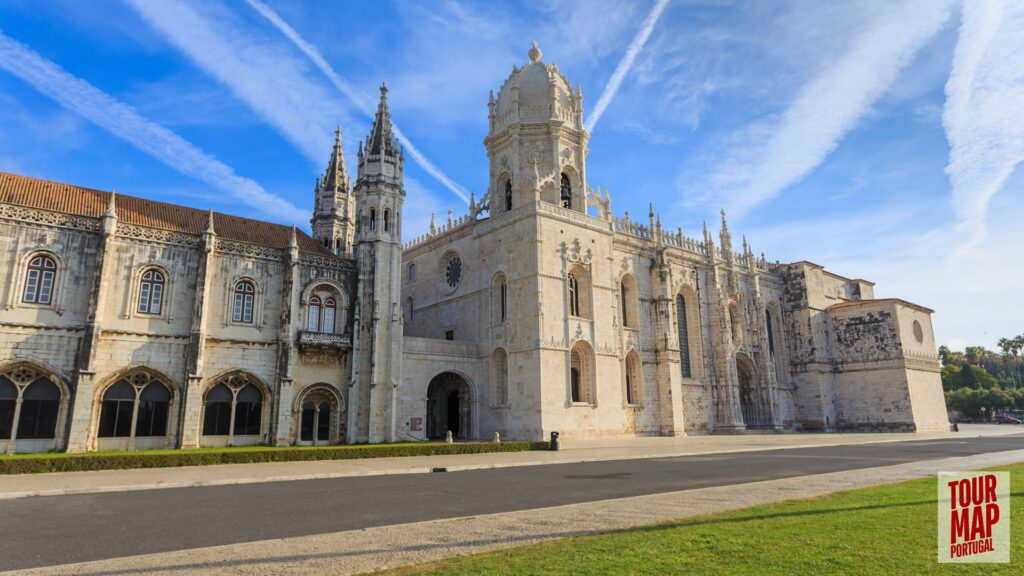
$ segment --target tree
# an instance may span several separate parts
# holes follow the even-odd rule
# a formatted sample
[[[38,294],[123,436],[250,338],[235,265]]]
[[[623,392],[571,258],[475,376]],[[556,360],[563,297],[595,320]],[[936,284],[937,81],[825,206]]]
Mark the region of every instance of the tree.
[[[941,379],[944,390],[949,391],[960,389],[960,374],[961,368],[954,364],[949,364],[942,367],[941,372]]]
[[[983,367],[971,365],[965,365],[960,369],[958,381],[959,388],[984,389],[985,390],[997,388],[997,382]]]
[[[944,345],[940,345],[938,349],[938,354],[940,359],[943,366],[948,366],[951,362],[951,352],[948,346]]]
[[[1015,347],[1015,338],[1000,338],[997,343],[998,346],[1003,353],[1004,367],[1010,375],[1011,383],[1016,387],[1016,379],[1010,368],[1010,358],[1014,351]]]

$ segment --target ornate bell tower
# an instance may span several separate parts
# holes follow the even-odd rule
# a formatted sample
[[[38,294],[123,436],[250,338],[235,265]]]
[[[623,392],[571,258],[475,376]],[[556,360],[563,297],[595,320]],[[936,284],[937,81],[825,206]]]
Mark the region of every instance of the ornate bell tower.
[[[353,353],[354,362],[349,394],[349,407],[356,413],[349,417],[349,442],[388,442],[397,440],[397,396],[401,378],[401,359],[403,336],[403,321],[400,303],[401,291],[401,217],[405,193],[403,179],[404,155],[393,133],[387,102],[387,86],[382,84],[380,100],[373,125],[365,143],[359,146],[357,179],[354,189],[357,219],[354,241],[358,272],[357,300],[355,318]]]
[[[329,163],[323,176],[317,180],[315,187],[314,213],[311,222],[313,238],[328,248],[337,256],[348,256],[353,252],[354,218],[354,196],[351,192],[342,149],[340,126],[335,132],[336,138]]]
[[[526,203],[541,200],[586,213],[586,162],[588,134],[583,123],[583,98],[579,85],[574,90],[555,64],[544,64],[540,50],[535,42],[527,54],[530,61],[521,67],[515,66],[495,97],[493,92],[489,99],[489,132],[484,141],[490,162],[490,205],[492,214],[497,215]]]

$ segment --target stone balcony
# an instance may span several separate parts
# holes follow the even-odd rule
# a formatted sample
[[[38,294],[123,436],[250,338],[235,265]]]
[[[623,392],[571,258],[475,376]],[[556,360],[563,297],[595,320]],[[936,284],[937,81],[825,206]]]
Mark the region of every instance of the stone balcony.
[[[341,350],[350,350],[352,347],[351,337],[347,334],[328,333],[314,332],[303,330],[299,332],[295,343],[301,348],[323,348]]]

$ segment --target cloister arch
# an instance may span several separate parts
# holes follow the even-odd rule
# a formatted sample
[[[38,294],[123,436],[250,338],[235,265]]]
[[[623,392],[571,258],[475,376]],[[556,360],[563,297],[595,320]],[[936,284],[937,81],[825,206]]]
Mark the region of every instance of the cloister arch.
[[[315,383],[306,387],[297,395],[293,408],[294,420],[297,424],[295,442],[301,445],[339,444],[345,441],[346,415],[346,405],[343,397],[334,386],[326,383]]]
[[[0,368],[0,449],[9,454],[17,452],[37,452],[63,449],[63,440],[69,406],[70,391],[58,374],[36,363],[22,361],[12,363]]]
[[[473,407],[475,402],[475,390],[469,378],[462,374],[452,371],[445,371],[432,378],[427,389],[426,431],[428,439],[444,439],[449,430],[455,439],[468,439],[474,437]]]

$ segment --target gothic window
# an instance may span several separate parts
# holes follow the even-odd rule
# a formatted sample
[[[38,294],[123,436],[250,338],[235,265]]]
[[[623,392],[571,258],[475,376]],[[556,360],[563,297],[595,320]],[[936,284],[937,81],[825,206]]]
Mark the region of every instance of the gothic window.
[[[337,305],[335,298],[328,298],[324,301],[323,314],[323,319],[321,327],[321,331],[327,333],[335,333],[335,322]]]
[[[768,310],[765,311],[766,319],[767,336],[768,342],[770,355],[774,356],[775,352],[775,342],[773,324],[771,312]]]
[[[512,185],[511,180],[506,180],[504,190],[505,210],[508,211],[512,210],[513,205],[512,192]]]
[[[315,444],[330,441],[331,417],[331,402],[327,399],[310,398],[302,404],[302,409],[300,425],[300,441]]]
[[[506,321],[507,317],[507,285],[505,275],[499,273],[494,279],[492,286],[493,321],[496,323],[502,323]]]
[[[50,304],[52,299],[56,270],[55,260],[47,256],[41,255],[32,258],[28,266],[23,296],[23,301],[27,303],[42,304]]]
[[[309,300],[307,329],[311,332],[319,332],[320,330],[321,299],[317,296],[312,296]]]
[[[679,294],[676,298],[677,326],[680,351],[680,360],[682,375],[685,378],[691,378],[692,374],[690,354],[690,345],[688,336],[687,313],[686,302],[683,295]]]
[[[416,279],[416,267],[415,263],[411,263],[408,268],[408,281],[413,283]]]
[[[594,361],[592,349],[585,343],[580,341],[573,346],[570,352],[570,390],[572,403],[594,403]]]
[[[242,323],[253,323],[253,312],[255,288],[252,282],[248,281],[241,281],[235,284],[234,293],[232,315],[232,321]]]
[[[98,437],[104,438],[151,437],[165,436],[167,431],[167,423],[171,398],[170,390],[162,383],[142,371],[120,379],[106,390],[102,398]],[[132,426],[133,416],[136,422],[134,430]]]
[[[572,193],[570,181],[568,177],[564,172],[561,176],[560,198],[562,207],[570,209],[572,208]]]
[[[335,246],[335,254],[338,256],[342,256],[345,251],[345,244],[344,240],[340,239],[336,239]]]
[[[390,231],[391,211],[385,208],[383,216],[383,223],[385,232]]]
[[[575,274],[570,273],[568,277],[569,299],[570,316],[580,316],[580,305],[579,282]]]
[[[62,391],[51,379],[30,368],[23,366],[11,370],[0,377],[0,439],[55,439],[58,420],[62,402]],[[13,427],[18,420],[17,429]]]
[[[144,272],[141,278],[137,311],[142,314],[159,315],[162,309],[162,303],[165,285],[165,279],[163,273],[157,270],[150,269]]]
[[[369,214],[369,227],[371,231],[376,229],[376,210],[373,208],[371,208]]]
[[[507,354],[503,348],[496,348],[492,354],[492,370],[493,392],[492,404],[498,406],[503,406],[508,404],[508,371]]]
[[[638,404],[642,387],[642,376],[641,363],[638,355],[635,351],[631,351],[626,357],[625,373],[626,403],[630,405]]]
[[[211,388],[206,394],[204,407],[203,436],[259,436],[261,432],[263,395],[259,388],[246,380],[243,376],[235,375],[226,378]]]
[[[636,283],[632,276],[627,274],[622,279],[620,284],[621,310],[622,323],[624,327],[631,328],[639,328],[638,317],[638,307]]]

